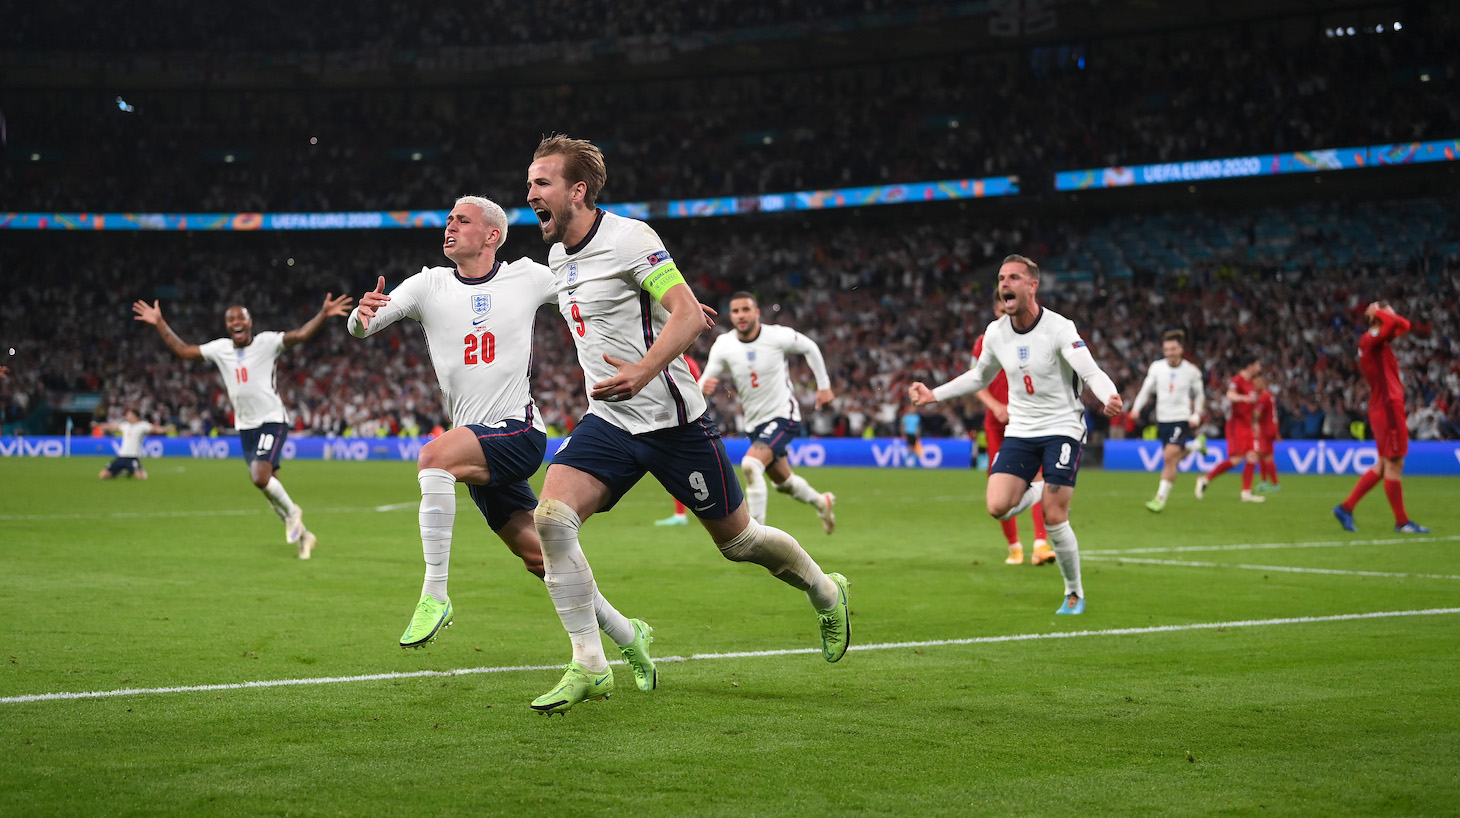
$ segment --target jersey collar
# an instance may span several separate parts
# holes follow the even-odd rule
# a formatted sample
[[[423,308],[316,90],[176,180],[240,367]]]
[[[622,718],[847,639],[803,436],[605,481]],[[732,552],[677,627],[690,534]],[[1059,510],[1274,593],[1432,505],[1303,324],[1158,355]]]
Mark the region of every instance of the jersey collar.
[[[570,255],[575,254],[580,251],[590,243],[595,236],[602,222],[605,211],[600,208],[596,210],[595,220],[593,225],[583,239],[578,243],[572,246],[564,245],[565,252]]]
[[[1033,331],[1041,321],[1045,311],[1042,305],[1038,305],[1039,311],[1034,321],[1027,329],[1021,330],[1017,328],[1010,315],[1010,328],[1017,334],[1022,335]]]
[[[455,270],[453,274],[459,282],[468,285],[477,285],[485,283],[493,279],[500,269],[502,262],[496,259],[490,271],[482,276],[475,278],[466,278],[461,275],[459,269]]]

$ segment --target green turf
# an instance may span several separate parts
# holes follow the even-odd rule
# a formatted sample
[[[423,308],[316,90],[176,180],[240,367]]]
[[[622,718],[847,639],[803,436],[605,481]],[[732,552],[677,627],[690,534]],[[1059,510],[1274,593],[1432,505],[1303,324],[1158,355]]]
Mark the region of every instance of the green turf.
[[[1343,533],[1329,512],[1354,478],[1286,476],[1283,491],[1261,506],[1237,502],[1238,477],[1223,477],[1199,504],[1185,475],[1164,514],[1146,512],[1154,477],[1085,471],[1071,516],[1084,552],[1089,611],[1082,617],[1054,617],[1063,590],[1055,567],[1006,566],[998,526],[984,514],[980,473],[809,469],[802,474],[839,497],[837,534],[825,537],[812,510],[773,493],[769,521],[797,535],[821,564],[852,579],[853,651],[834,667],[821,660],[815,620],[806,599],[753,566],[725,563],[700,528],[654,528],[670,500],[649,483],[585,526],[584,545],[604,594],[622,611],[655,626],[655,656],[695,658],[661,663],[661,689],[643,695],[620,666],[615,696],[552,719],[529,712],[527,702],[556,682],[570,649],[545,591],[493,537],[462,492],[450,576],[457,623],[424,651],[395,647],[421,588],[413,467],[399,463],[294,462],[280,474],[321,541],[312,561],[300,562],[239,462],[152,460],[150,482],[95,480],[103,460],[0,460],[0,604],[7,639],[0,655],[0,697],[483,668],[493,672],[0,704],[0,814],[419,815],[1171,815],[1456,814],[1460,787],[1460,613],[946,644],[941,641],[1460,607],[1460,480],[1406,478],[1407,506],[1434,536],[1398,538],[1381,490],[1359,506],[1360,534]],[[731,658],[722,653],[803,651]]]

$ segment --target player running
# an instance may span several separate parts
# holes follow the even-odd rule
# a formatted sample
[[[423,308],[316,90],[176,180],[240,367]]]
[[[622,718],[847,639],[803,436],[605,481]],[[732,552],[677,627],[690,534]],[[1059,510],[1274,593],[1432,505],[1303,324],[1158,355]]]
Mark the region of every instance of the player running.
[[[1198,500],[1203,499],[1206,489],[1212,480],[1243,462],[1241,502],[1264,503],[1265,497],[1255,495],[1252,489],[1258,456],[1255,444],[1260,433],[1255,412],[1258,397],[1252,380],[1261,372],[1261,361],[1254,360],[1230,380],[1226,394],[1230,407],[1225,429],[1228,459],[1221,462],[1205,475],[1197,478],[1194,494]]]
[[[609,509],[646,474],[652,474],[670,493],[689,506],[727,559],[761,564],[777,578],[804,592],[817,615],[825,660],[833,663],[845,655],[850,639],[846,578],[824,572],[790,535],[752,519],[716,427],[704,416],[705,402],[681,356],[706,326],[698,301],[655,232],[643,222],[611,214],[595,205],[607,175],[600,150],[589,142],[556,135],[540,142],[528,172],[528,203],[539,217],[542,236],[550,245],[549,262],[559,285],[559,307],[575,343],[589,398],[589,410],[549,465],[536,520],[542,543],[548,588],[573,647],[573,658],[559,684],[530,704],[538,713],[564,712],[585,699],[605,698],[613,687],[613,676],[593,628],[591,604],[597,585],[578,540],[581,523],[594,513]]]
[[[918,406],[973,393],[987,386],[1001,368],[1010,379],[1009,427],[1000,452],[993,462],[986,495],[988,514],[1001,520],[1010,519],[1042,498],[1049,537],[1065,583],[1065,599],[1056,614],[1081,615],[1086,607],[1077,541],[1069,522],[1069,511],[1086,430],[1079,383],[1083,382],[1102,404],[1107,418],[1120,413],[1123,401],[1110,378],[1099,368],[1073,322],[1038,304],[1039,267],[1034,261],[1021,255],[1007,255],[999,271],[998,288],[1005,315],[989,325],[977,366],[934,390],[917,381],[909,387],[909,395]],[[1035,480],[1042,468],[1044,480]]]
[[[330,317],[347,316],[353,299],[348,296],[327,294],[317,315],[293,331],[253,333],[253,319],[245,306],[229,306],[223,316],[228,335],[200,346],[186,344],[168,325],[156,300],[150,305],[141,299],[133,304],[134,319],[154,326],[171,352],[185,360],[207,360],[218,368],[235,412],[235,426],[239,431],[244,457],[249,466],[251,479],[286,526],[286,541],[297,546],[298,559],[309,559],[318,540],[303,524],[301,507],[294,503],[275,474],[280,467],[280,460],[288,429],[288,413],[275,387],[277,359],[282,353],[316,336]]]
[[[1138,418],[1148,399],[1155,396],[1158,437],[1162,442],[1164,462],[1157,493],[1145,506],[1156,514],[1163,510],[1173,488],[1180,460],[1192,451],[1206,452],[1205,436],[1193,435],[1205,410],[1205,392],[1201,370],[1193,363],[1184,359],[1185,332],[1173,329],[1163,335],[1163,358],[1153,362],[1131,408],[1131,418]]]
[[[803,355],[815,378],[817,386],[815,409],[821,409],[835,398],[820,348],[812,339],[789,327],[763,324],[755,295],[741,290],[730,297],[730,318],[735,331],[722,334],[712,344],[705,369],[697,384],[705,396],[712,395],[720,383],[720,374],[728,372],[741,404],[752,445],[740,464],[746,482],[745,495],[752,519],[763,524],[766,519],[768,493],[765,478],[768,473],[776,490],[814,507],[827,535],[835,528],[834,494],[819,492],[793,471],[786,453],[787,444],[800,434],[801,409],[793,391],[787,360],[788,353]]]

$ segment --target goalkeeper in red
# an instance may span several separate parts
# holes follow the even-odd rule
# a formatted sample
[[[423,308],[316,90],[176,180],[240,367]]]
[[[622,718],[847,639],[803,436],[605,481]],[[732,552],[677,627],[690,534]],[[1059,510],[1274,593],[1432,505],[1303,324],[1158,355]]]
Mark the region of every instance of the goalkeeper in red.
[[[1370,386],[1369,421],[1380,459],[1376,466],[1364,473],[1347,499],[1332,511],[1346,531],[1357,531],[1353,513],[1358,502],[1382,480],[1385,492],[1394,515],[1396,533],[1428,534],[1431,530],[1410,520],[1404,505],[1401,478],[1404,458],[1408,450],[1408,431],[1403,387],[1399,377],[1398,365],[1389,343],[1410,330],[1410,322],[1395,313],[1387,303],[1373,302],[1367,308],[1364,314],[1370,325],[1359,341],[1359,368]]]

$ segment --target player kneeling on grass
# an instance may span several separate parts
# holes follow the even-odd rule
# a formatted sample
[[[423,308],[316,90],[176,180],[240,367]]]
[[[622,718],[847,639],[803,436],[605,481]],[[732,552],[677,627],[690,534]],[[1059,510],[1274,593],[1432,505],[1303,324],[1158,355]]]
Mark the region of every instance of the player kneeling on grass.
[[[456,506],[456,482],[462,482],[490,526],[533,575],[545,577],[542,548],[533,514],[539,502],[527,481],[544,462],[546,430],[530,393],[529,375],[534,317],[540,305],[556,301],[556,287],[549,269],[527,258],[506,264],[494,258],[507,233],[507,216],[499,205],[478,196],[459,197],[447,218],[442,251],[457,266],[424,268],[386,295],[382,276],[374,290],[365,294],[349,320],[351,334],[365,338],[406,317],[420,322],[454,428],[423,446],[417,462],[421,496],[419,524],[426,569],[420,600],[399,644],[404,648],[422,648],[452,621],[454,611],[447,592],[448,569]],[[658,678],[647,648],[653,630],[641,620],[628,620],[596,592],[587,600],[599,628],[616,643],[642,690],[653,690]]]
[[[109,433],[121,433],[122,442],[117,451],[117,455],[106,468],[102,469],[98,475],[99,479],[112,479],[124,473],[139,480],[145,480],[149,477],[140,460],[146,436],[150,434],[166,434],[167,428],[141,420],[136,410],[129,407],[125,411],[123,421],[96,424],[96,428]]]
[[[1120,413],[1122,401],[1111,379],[1099,368],[1073,322],[1038,304],[1039,267],[1022,255],[1009,255],[999,269],[998,288],[1005,315],[988,326],[979,360],[973,369],[933,390],[918,381],[909,386],[909,396],[918,406],[977,392],[987,386],[1002,368],[1011,385],[1008,407],[1009,422],[1002,448],[992,464],[986,495],[988,513],[999,519],[1010,519],[1042,499],[1048,535],[1065,583],[1065,598],[1057,614],[1082,614],[1085,609],[1085,594],[1081,581],[1078,542],[1067,520],[1085,435],[1084,410],[1077,384],[1082,380],[1101,402],[1107,418]],[[1044,481],[1034,480],[1042,467]]]

